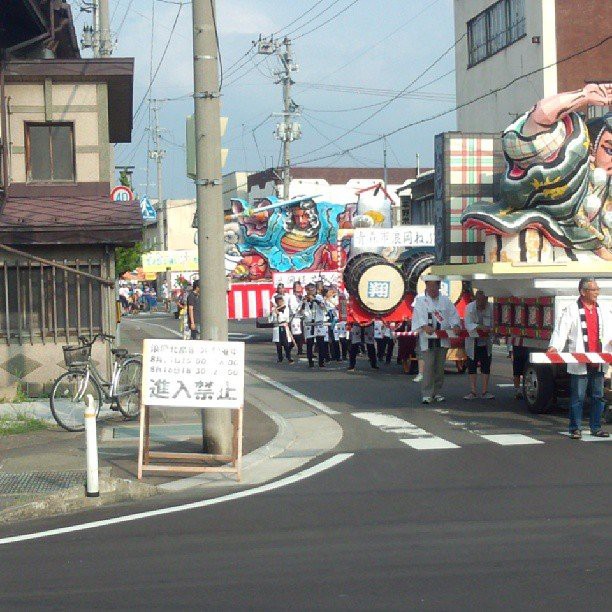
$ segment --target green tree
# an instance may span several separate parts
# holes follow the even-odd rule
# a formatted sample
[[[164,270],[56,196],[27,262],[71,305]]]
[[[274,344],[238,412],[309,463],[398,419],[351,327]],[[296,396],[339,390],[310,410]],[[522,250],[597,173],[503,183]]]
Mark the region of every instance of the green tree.
[[[118,278],[127,271],[131,271],[141,266],[141,257],[144,251],[142,243],[138,242],[132,247],[119,247],[115,249],[116,276]],[[131,187],[129,177],[126,170],[121,170],[119,177],[120,184],[127,187]]]
[[[126,272],[134,270],[136,268],[141,266],[141,257],[144,252],[143,246],[141,242],[137,242],[134,247],[119,247],[115,249],[115,254],[116,276],[119,277]]]

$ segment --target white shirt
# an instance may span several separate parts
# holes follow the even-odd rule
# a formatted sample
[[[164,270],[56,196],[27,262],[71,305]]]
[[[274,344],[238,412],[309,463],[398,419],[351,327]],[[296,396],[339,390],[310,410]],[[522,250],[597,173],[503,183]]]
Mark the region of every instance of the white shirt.
[[[428,336],[422,328],[427,325],[431,325],[435,328],[445,330],[449,330],[456,326],[460,326],[460,318],[454,305],[447,297],[440,294],[435,300],[427,294],[417,296],[414,302],[413,309],[412,329],[419,332],[420,349],[424,351],[428,350]],[[449,339],[440,339],[440,347],[450,348],[450,343]]]
[[[467,305],[465,313],[465,327],[468,332],[474,332],[478,326],[484,326],[492,329],[493,318],[492,313],[492,305],[488,301],[483,310],[478,310],[476,300]],[[466,353],[470,359],[474,359],[475,349],[477,342],[477,337],[468,337],[465,341],[465,347]],[[483,344],[487,346],[488,355],[492,355],[492,335],[487,338],[483,339]]]

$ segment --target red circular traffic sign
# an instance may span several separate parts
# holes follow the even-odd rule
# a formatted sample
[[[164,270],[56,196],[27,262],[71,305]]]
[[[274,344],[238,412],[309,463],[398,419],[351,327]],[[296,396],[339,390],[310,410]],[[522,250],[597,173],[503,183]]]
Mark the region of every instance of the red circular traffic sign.
[[[112,189],[110,194],[111,200],[116,201],[130,201],[134,199],[133,191],[128,187],[120,185],[122,186],[117,186]]]

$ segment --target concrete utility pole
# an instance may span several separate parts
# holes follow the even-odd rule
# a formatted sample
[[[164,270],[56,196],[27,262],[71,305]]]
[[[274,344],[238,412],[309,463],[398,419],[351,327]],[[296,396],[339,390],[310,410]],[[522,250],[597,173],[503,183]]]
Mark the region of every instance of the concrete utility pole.
[[[282,64],[282,69],[274,73],[280,78],[275,84],[282,83],[283,87],[283,111],[280,115],[283,123],[277,124],[276,138],[283,142],[283,164],[282,168],[283,198],[288,199],[291,180],[291,159],[290,144],[301,137],[301,126],[292,119],[299,115],[297,105],[293,102],[291,94],[291,87],[294,83],[291,77],[291,73],[298,70],[298,66],[293,63],[293,59],[290,39],[286,37],[281,43],[271,39],[259,39],[258,44],[258,54],[267,55],[277,54]],[[284,45],[284,51],[280,50]]]
[[[196,143],[196,188],[198,244],[198,261],[201,297],[200,336],[201,340],[228,341],[228,326],[226,312],[226,283],[224,263],[224,217],[222,200],[220,115],[220,97],[218,79],[218,42],[216,37],[215,16],[215,0],[193,0],[194,112]],[[204,451],[217,454],[231,454],[232,443],[231,410],[202,410]]]
[[[283,197],[288,200],[291,177],[291,168],[290,145],[292,138],[287,136],[291,136],[293,129],[293,125],[290,119],[293,116],[291,112],[292,101],[291,96],[291,87],[292,83],[291,76],[292,65],[291,44],[289,39],[285,38],[284,42],[285,48],[285,52],[281,55],[281,59],[284,69],[284,73],[282,76],[284,109],[283,109],[285,129],[282,140],[283,144]]]
[[[113,47],[110,30],[109,7],[109,0],[96,0],[99,4],[99,48],[98,52],[100,57],[109,57],[112,53]]]
[[[165,250],[165,236],[164,219],[165,215],[163,195],[163,180],[162,169],[163,171],[162,161],[165,155],[165,150],[161,150],[160,139],[161,130],[159,124],[159,113],[160,107],[157,100],[152,100],[152,109],[154,116],[154,125],[153,134],[155,149],[149,152],[149,158],[156,160],[157,176],[157,223],[158,245],[158,250]]]

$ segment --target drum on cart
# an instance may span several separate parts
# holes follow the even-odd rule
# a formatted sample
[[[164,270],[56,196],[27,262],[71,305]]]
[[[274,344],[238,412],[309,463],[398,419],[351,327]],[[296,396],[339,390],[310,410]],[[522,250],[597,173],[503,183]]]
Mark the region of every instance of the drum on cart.
[[[350,259],[344,270],[343,278],[346,288],[350,295],[354,297],[362,308],[373,315],[382,316],[390,313],[399,306],[407,289],[406,281],[400,269],[380,256],[372,253],[362,253]]]

